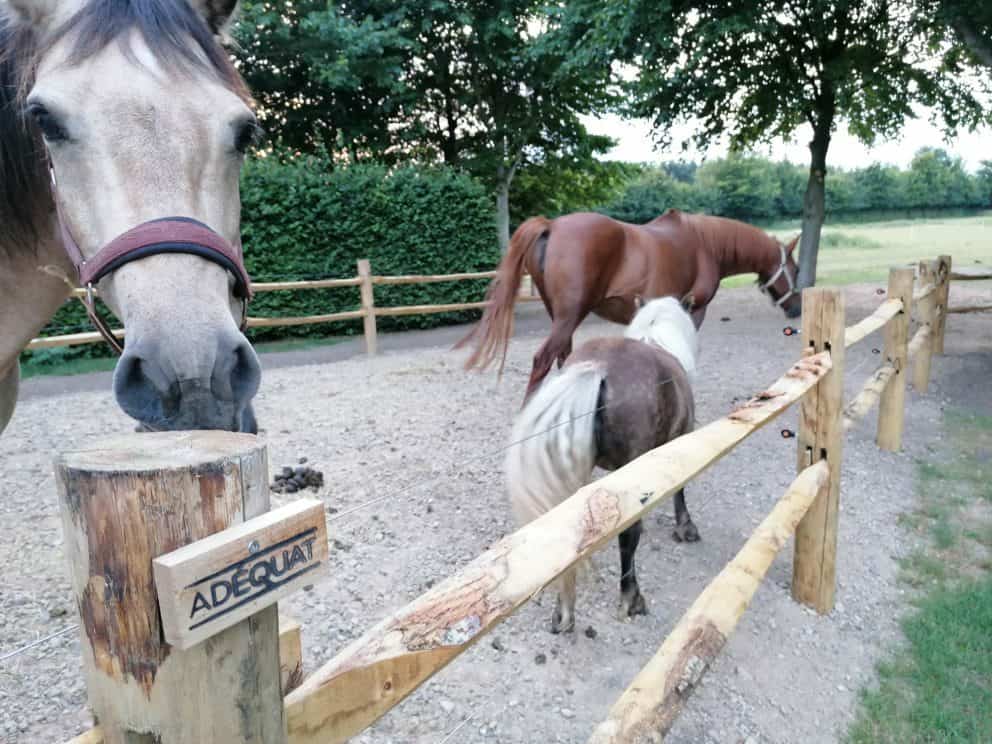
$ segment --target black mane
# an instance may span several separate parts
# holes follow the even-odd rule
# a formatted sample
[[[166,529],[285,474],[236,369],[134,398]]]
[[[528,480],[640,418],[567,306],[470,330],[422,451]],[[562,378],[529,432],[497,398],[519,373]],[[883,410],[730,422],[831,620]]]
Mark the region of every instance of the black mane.
[[[126,40],[132,31],[140,33],[153,55],[180,73],[206,72],[215,76],[246,101],[251,100],[243,81],[207,23],[186,0],[90,0],[67,22],[42,38],[0,11],[0,251],[32,250],[39,236],[43,221],[52,210],[43,144],[23,111],[23,96],[31,87],[37,60],[56,43],[68,38],[71,44],[67,64],[78,64],[115,42],[122,44],[124,53],[134,59]]]

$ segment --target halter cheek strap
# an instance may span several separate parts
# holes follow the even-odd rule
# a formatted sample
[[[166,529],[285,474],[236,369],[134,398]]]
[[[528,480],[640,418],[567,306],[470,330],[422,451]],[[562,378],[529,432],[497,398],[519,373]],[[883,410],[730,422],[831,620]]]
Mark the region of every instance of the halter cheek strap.
[[[788,291],[784,293],[776,300],[773,299],[774,306],[779,307],[790,298],[797,293],[794,277],[790,275],[787,269],[787,258],[785,247],[779,243],[780,253],[780,263],[778,268],[772,276],[763,283],[759,282],[759,289],[762,293],[770,295],[770,288],[779,277],[784,274],[788,285]]]
[[[240,241],[235,246],[203,223],[189,217],[167,217],[148,221],[126,231],[102,248],[91,258],[84,257],[65,220],[58,197],[54,173],[50,168],[53,199],[55,203],[63,245],[79,276],[79,281],[85,290],[85,296],[82,300],[90,320],[103,337],[119,355],[123,353],[123,348],[103,319],[96,313],[94,297],[94,284],[127,263],[158,254],[180,253],[198,256],[221,266],[234,276],[234,295],[242,300],[242,314],[240,327],[243,332],[247,325],[247,306],[252,294],[249,276],[244,265]]]

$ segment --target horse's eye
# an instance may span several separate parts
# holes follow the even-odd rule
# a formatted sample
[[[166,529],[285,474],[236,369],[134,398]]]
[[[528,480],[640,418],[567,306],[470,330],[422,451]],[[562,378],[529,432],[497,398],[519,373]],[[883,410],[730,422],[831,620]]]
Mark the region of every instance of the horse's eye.
[[[236,125],[234,147],[237,152],[244,154],[253,146],[259,143],[263,133],[262,129],[255,119],[248,119]]]
[[[30,103],[27,109],[28,114],[32,117],[42,133],[45,140],[49,143],[55,143],[64,141],[68,139],[68,135],[65,129],[59,122],[57,118],[43,105],[39,103]]]

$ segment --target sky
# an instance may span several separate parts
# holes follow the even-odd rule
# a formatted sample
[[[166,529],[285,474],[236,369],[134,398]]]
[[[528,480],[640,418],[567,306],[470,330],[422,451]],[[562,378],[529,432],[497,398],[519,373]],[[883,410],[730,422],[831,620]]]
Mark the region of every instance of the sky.
[[[852,168],[861,167],[875,161],[906,168],[919,148],[926,146],[942,147],[952,154],[962,157],[968,170],[975,171],[983,159],[992,159],[992,129],[985,128],[972,133],[961,133],[952,141],[946,142],[940,129],[929,123],[924,114],[919,118],[908,120],[899,138],[887,141],[879,140],[869,149],[846,131],[842,121],[831,142],[827,162],[830,167]],[[655,151],[651,136],[652,126],[648,120],[625,121],[616,116],[595,117],[585,117],[584,122],[591,133],[608,135],[618,141],[617,146],[606,155],[605,159],[655,163],[662,161],[683,159],[700,161],[726,154],[727,146],[712,146],[705,154],[692,147],[683,154],[679,143],[693,132],[692,125],[684,125],[674,128],[672,147],[666,151]],[[805,165],[809,162],[808,140],[812,137],[808,125],[805,130],[800,130],[792,142],[778,141],[769,146],[756,147],[755,152],[777,159],[784,159]]]

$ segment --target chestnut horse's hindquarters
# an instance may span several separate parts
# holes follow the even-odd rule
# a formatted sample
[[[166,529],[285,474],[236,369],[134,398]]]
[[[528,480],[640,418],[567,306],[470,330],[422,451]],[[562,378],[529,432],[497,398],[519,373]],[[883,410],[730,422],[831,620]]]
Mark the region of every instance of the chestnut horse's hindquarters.
[[[532,217],[520,225],[513,235],[507,252],[501,261],[495,277],[489,287],[486,298],[489,303],[477,325],[455,345],[456,350],[472,343],[474,349],[464,365],[466,369],[478,368],[485,369],[498,359],[500,375],[504,366],[509,340],[513,332],[513,313],[527,257],[538,241],[549,230],[551,222],[543,217]]]

